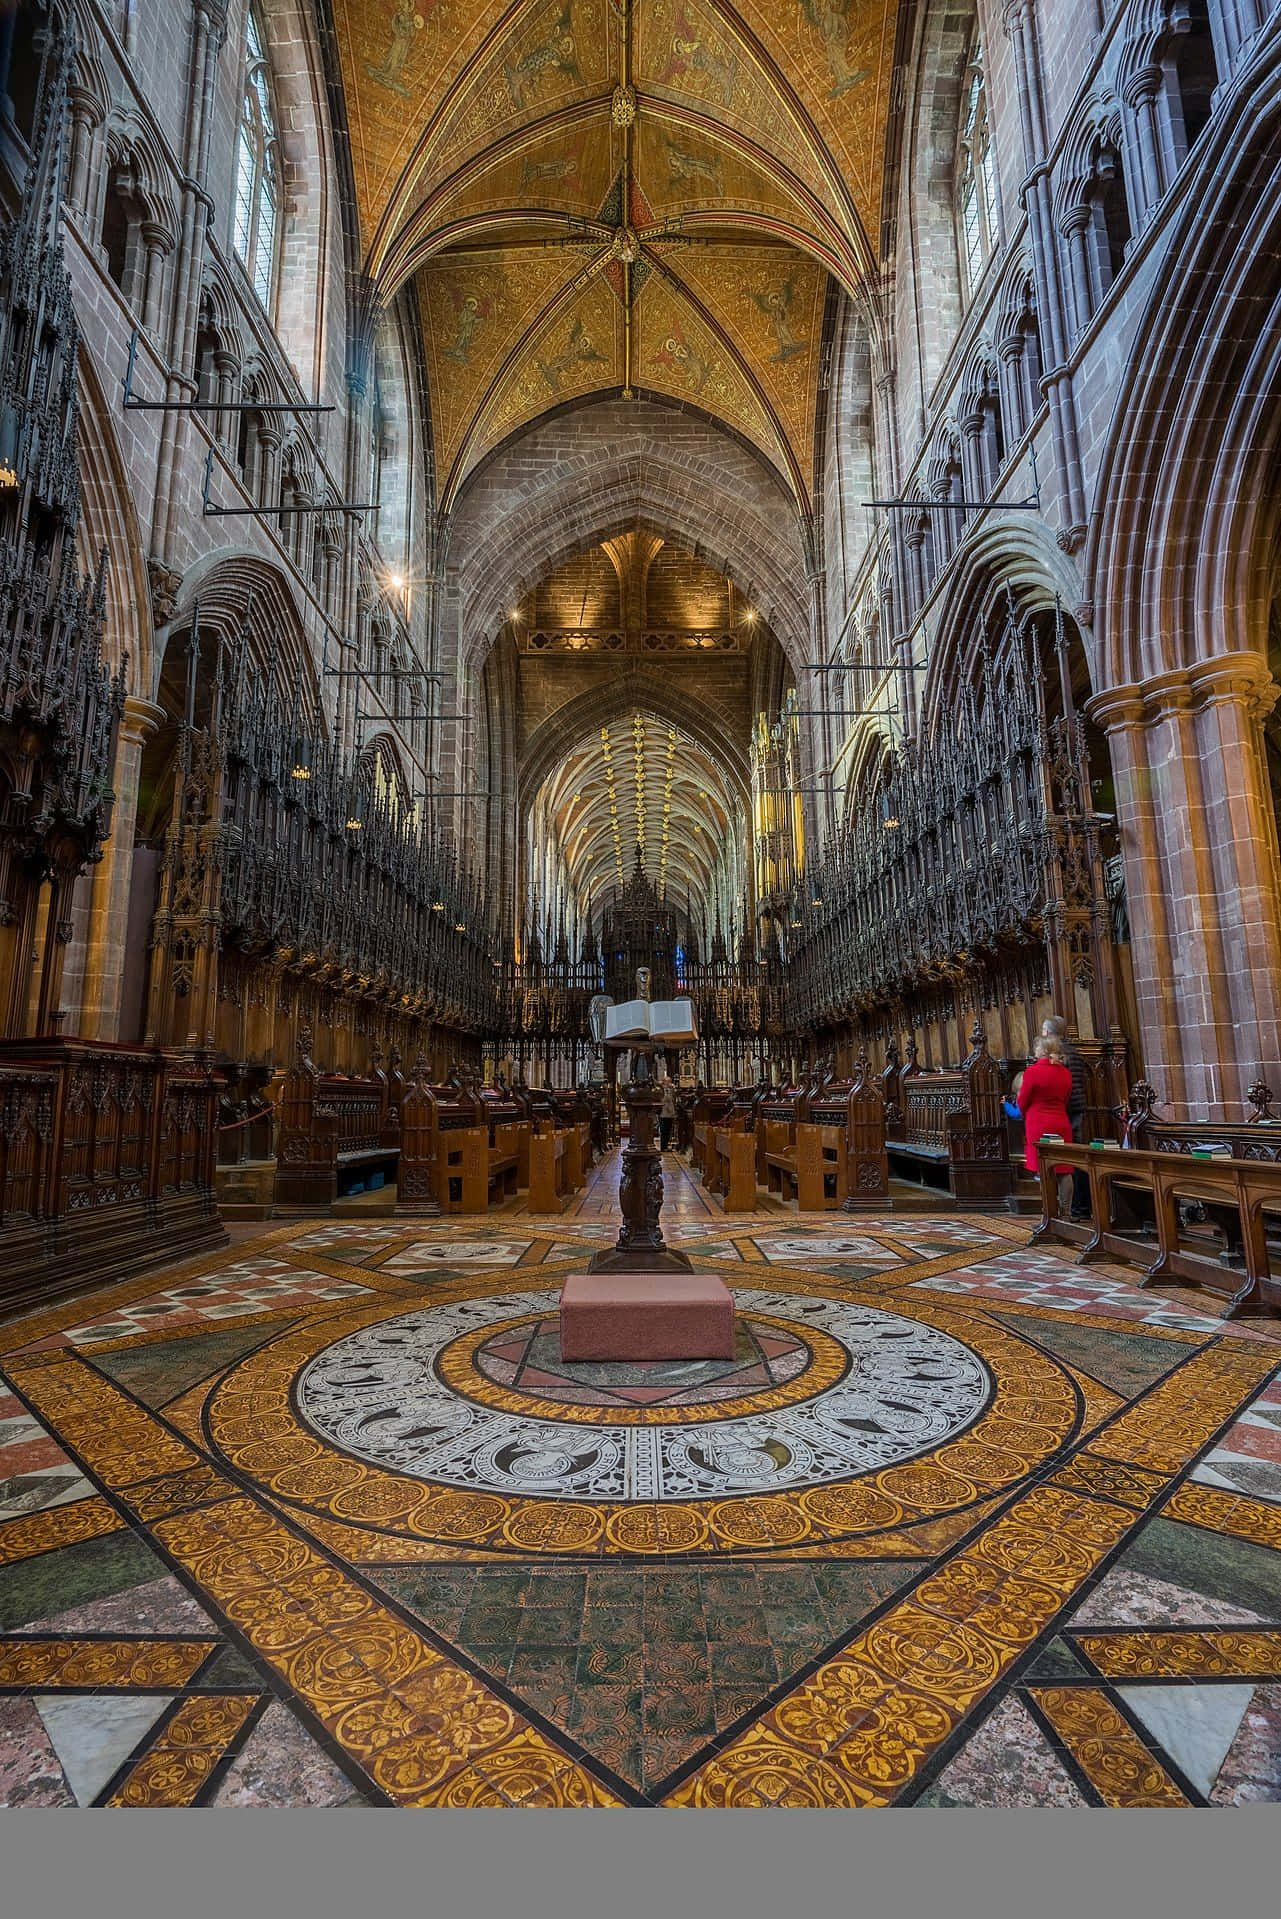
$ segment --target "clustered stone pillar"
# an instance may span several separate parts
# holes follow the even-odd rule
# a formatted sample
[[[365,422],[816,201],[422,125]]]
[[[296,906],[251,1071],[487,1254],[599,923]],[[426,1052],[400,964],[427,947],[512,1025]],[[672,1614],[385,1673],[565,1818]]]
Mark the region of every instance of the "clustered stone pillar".
[[[1109,737],[1123,847],[1144,1073],[1168,1109],[1181,1118],[1244,1117],[1247,1085],[1281,1061],[1281,874],[1262,726],[1280,692],[1261,654],[1236,652],[1096,695],[1088,711]]]
[[[93,881],[85,959],[82,1010],[78,1028],[82,1037],[115,1042],[119,1037],[133,853],[143,749],[148,738],[165,722],[164,708],[133,696],[126,698],[118,733],[114,783],[115,798],[111,833]]]

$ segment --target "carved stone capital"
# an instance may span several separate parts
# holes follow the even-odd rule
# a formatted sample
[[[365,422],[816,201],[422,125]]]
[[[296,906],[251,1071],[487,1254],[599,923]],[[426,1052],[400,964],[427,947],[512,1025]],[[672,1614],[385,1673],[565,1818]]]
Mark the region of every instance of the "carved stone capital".
[[[1225,704],[1240,704],[1254,720],[1270,714],[1281,692],[1261,653],[1238,651],[1217,656],[1138,682],[1104,690],[1088,702],[1089,716],[1109,731],[1140,725],[1151,726],[1166,718]]]
[[[1209,706],[1227,702],[1243,704],[1252,717],[1261,720],[1269,715],[1281,695],[1281,691],[1262,654],[1240,650],[1199,663],[1190,670],[1190,683],[1198,704]]]

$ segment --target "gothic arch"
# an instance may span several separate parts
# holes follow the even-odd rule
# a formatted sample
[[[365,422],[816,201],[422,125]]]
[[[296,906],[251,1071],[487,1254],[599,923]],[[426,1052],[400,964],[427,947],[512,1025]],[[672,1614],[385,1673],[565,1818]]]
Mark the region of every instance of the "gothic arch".
[[[1281,131],[1281,42],[1271,35],[1250,78],[1218,116],[1200,158],[1200,191],[1190,191],[1131,348],[1130,367],[1097,480],[1097,509],[1083,561],[1097,609],[1099,686],[1122,686],[1228,652],[1266,653],[1276,466],[1281,451],[1281,277],[1276,265],[1281,223],[1275,192],[1275,147]]]
[[[278,112],[283,196],[278,290],[273,321],[278,338],[310,397],[321,392],[329,350],[331,254],[343,244],[334,234],[335,159],[327,102],[324,64],[317,37],[316,10],[296,0],[259,0]]]
[[[921,9],[914,62],[914,94],[907,123],[907,155],[900,185],[899,254],[909,256],[916,300],[921,387],[927,393],[938,377],[961,321],[964,304],[954,211],[954,166],[966,63],[978,22],[978,9],[972,0],[960,6],[934,0]]]
[[[614,536],[639,522],[678,540],[750,590],[759,609],[794,662],[806,658],[810,620],[806,548],[795,506],[775,476],[726,434],[700,419],[651,402],[606,401],[543,422],[471,475],[453,517],[449,556],[458,582],[463,648],[474,661],[485,651],[519,591],[554,563],[586,544]]]
[[[1074,615],[1082,597],[1074,566],[1047,530],[1039,526],[1014,529],[1008,524],[991,523],[972,534],[948,580],[937,611],[936,633],[920,698],[921,730],[946,723],[948,689],[966,678],[980,643],[997,617],[1002,617],[1008,593],[1020,618],[1033,611],[1053,607],[1057,598]],[[1096,666],[1090,657],[1091,675],[1095,678]]]
[[[232,638],[247,622],[251,651],[263,665],[273,661],[281,685],[299,684],[314,700],[324,698],[313,651],[290,581],[280,568],[250,550],[221,548],[202,557],[186,575],[166,640],[166,648],[178,630],[188,631],[197,604],[202,632]],[[153,665],[157,692],[163,661],[158,657]]]
[[[103,641],[104,658],[113,670],[127,661],[126,691],[131,695],[150,698],[154,668],[154,630],[142,533],[137,520],[129,476],[122,457],[110,409],[93,362],[83,345],[79,355],[80,393],[79,424],[81,493],[83,512],[80,531],[81,563],[89,573],[95,572],[101,555],[105,553],[106,614]]]

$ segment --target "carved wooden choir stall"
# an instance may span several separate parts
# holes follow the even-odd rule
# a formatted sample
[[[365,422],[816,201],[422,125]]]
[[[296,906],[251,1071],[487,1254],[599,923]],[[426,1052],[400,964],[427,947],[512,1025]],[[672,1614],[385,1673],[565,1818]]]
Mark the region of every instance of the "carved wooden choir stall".
[[[853,1080],[839,1082],[830,1076],[810,1085],[786,1088],[754,1087],[737,1089],[722,1100],[705,1094],[695,1110],[695,1166],[709,1192],[722,1194],[725,1212],[755,1210],[760,1188],[796,1203],[801,1211],[841,1209],[855,1211],[884,1207],[889,1202],[883,1095],[864,1057]]]

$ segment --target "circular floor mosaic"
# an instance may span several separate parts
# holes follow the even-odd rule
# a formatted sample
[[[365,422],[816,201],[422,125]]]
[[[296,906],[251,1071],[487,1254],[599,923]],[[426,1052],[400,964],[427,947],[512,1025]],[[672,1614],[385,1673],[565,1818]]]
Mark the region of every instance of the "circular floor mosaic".
[[[662,1398],[624,1401],[618,1390],[629,1382],[591,1368],[534,1367],[539,1379],[522,1389],[522,1361],[534,1350],[549,1358],[556,1296],[515,1294],[432,1306],[359,1327],[316,1356],[297,1379],[294,1401],[305,1427],[349,1455],[421,1480],[474,1491],[590,1502],[679,1501],[822,1486],[908,1461],[967,1430],[985,1408],[993,1381],[979,1354],[936,1325],[851,1301],[755,1291],[739,1302],[751,1310],[737,1372],[688,1380],[684,1397],[673,1379],[631,1379],[631,1391],[662,1390]],[[717,1389],[727,1384],[735,1398],[718,1400]]]

